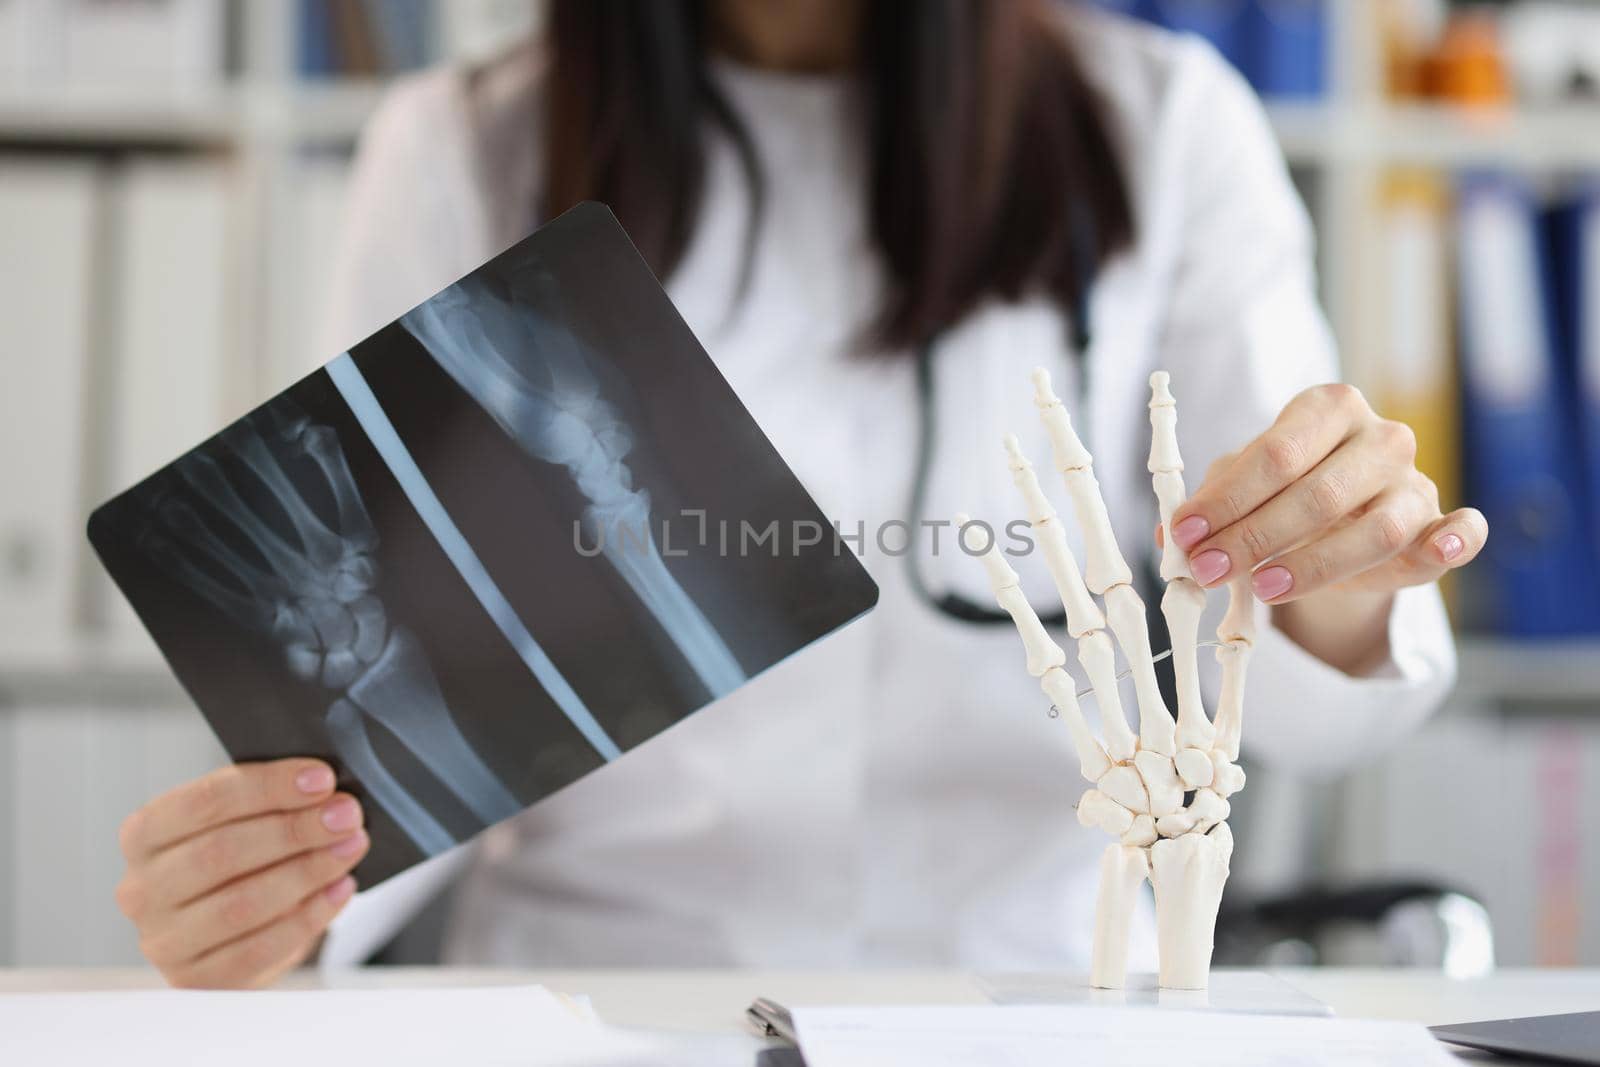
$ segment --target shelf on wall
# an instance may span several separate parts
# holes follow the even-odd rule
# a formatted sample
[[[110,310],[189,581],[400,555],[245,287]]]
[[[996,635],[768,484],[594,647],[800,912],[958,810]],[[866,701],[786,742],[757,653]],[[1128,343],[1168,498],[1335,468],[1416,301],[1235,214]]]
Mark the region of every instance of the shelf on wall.
[[[0,710],[9,705],[86,703],[107,706],[174,706],[188,703],[188,698],[151,641],[126,638],[112,641],[86,639],[31,648],[0,646]]]
[[[1522,700],[1530,704],[1559,702],[1600,708],[1600,639],[1517,641],[1480,637],[1463,637],[1458,640],[1460,674],[1455,696],[1469,700],[1478,699],[1512,705]]]
[[[1360,106],[1319,103],[1269,103],[1270,122],[1289,161],[1304,166],[1363,165],[1410,165],[1458,169],[1482,166],[1517,169],[1600,169],[1600,106],[1575,105],[1545,109],[1473,110],[1426,104]]]
[[[227,147],[254,139],[306,142],[353,140],[383,95],[383,82],[338,80],[284,84],[225,83],[208,88],[175,89],[74,86],[0,89],[0,141],[40,141],[95,144],[148,143]],[[1429,105],[1366,106],[1281,102],[1267,104],[1272,126],[1290,162],[1303,166],[1370,165],[1418,165],[1454,168],[1489,166],[1536,169],[1600,169],[1600,105],[1488,112]]]
[[[253,141],[317,142],[353,140],[381,98],[385,87],[380,82],[344,81],[282,85],[225,84],[203,89],[116,88],[104,85],[0,90],[0,140],[90,144],[157,143],[199,147],[230,147]]]

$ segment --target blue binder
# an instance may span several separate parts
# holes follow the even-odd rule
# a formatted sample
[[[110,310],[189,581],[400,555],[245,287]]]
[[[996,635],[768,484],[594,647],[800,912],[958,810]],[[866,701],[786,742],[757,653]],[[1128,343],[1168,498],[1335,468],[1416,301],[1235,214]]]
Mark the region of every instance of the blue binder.
[[[1150,0],[1089,0],[1092,5],[1109,12],[1133,18],[1138,18],[1154,21],[1150,11]]]
[[[332,76],[338,72],[332,17],[327,0],[299,0],[296,13],[297,70],[302,77],[315,78]]]
[[[1494,628],[1510,636],[1569,636],[1595,630],[1594,562],[1584,532],[1587,527],[1574,426],[1563,414],[1563,392],[1555,307],[1535,203],[1526,184],[1508,176],[1475,173],[1460,180],[1457,205],[1459,294],[1467,496],[1488,518],[1491,532],[1482,562],[1490,594]]]
[[[1579,492],[1583,500],[1584,532],[1591,560],[1590,579],[1593,584],[1581,599],[1592,606],[1591,632],[1600,631],[1600,305],[1593,296],[1600,285],[1600,182],[1591,181],[1553,208],[1547,217],[1558,326],[1558,360],[1564,416],[1581,454],[1576,464],[1580,473]]]
[[[1093,0],[1096,6],[1128,16],[1141,18],[1173,31],[1197,34],[1212,44],[1265,97],[1283,99],[1321,98],[1327,88],[1328,0]]]
[[[432,43],[438,36],[435,26],[436,13],[430,0],[364,0],[365,17],[376,33],[383,70],[391,72],[420,69],[430,63],[433,55]]]
[[[1252,58],[1250,54],[1249,27],[1254,5],[1251,0],[1146,0],[1146,17],[1173,31],[1193,33],[1207,40],[1231,63],[1249,78]]]
[[[1245,30],[1248,41],[1245,73],[1258,92],[1267,98],[1305,100],[1323,97],[1327,89],[1328,7],[1326,0],[1254,0],[1249,6]]]

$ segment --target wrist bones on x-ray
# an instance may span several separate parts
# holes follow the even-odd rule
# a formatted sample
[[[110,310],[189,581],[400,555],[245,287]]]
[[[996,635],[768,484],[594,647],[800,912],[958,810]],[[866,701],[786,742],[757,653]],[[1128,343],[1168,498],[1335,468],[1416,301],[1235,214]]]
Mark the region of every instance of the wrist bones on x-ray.
[[[634,444],[632,430],[605,396],[584,345],[562,322],[542,314],[535,302],[547,303],[556,288],[547,271],[529,264],[510,283],[528,288],[530,300],[521,301],[502,296],[483,278],[467,277],[404,316],[401,323],[529,456],[564,467],[588,503],[580,519],[585,532],[646,608],[711,695],[720,696],[739,686],[747,677],[724,640],[665,566],[650,522],[650,493],[633,485],[633,473],[624,461]]]
[[[453,846],[454,838],[381,763],[368,735],[367,718],[378,721],[479,819],[489,825],[522,807],[471,747],[453,719],[419,640],[405,627],[393,624],[376,592],[378,539],[334,431],[287,412],[282,402],[222,433],[222,442],[266,492],[293,535],[250,504],[216,457],[198,451],[179,461],[178,471],[186,487],[254,551],[237,549],[186,499],[171,496],[159,506],[159,529],[147,533],[146,548],[189,587],[240,623],[276,641],[293,676],[340,693],[325,714],[325,728],[340,759],[422,850],[430,855]],[[330,528],[285,467],[304,456],[312,460],[335,510]]]
[[[1062,649],[1052,640],[1023,594],[1017,577],[991,536],[985,546],[967,515],[956,516],[966,550],[980,555],[998,602],[1011,615],[1023,639],[1028,665],[1069,729],[1083,776],[1095,784],[1077,804],[1079,822],[1102,829],[1120,839],[1103,852],[1090,983],[1116,989],[1125,983],[1128,925],[1139,884],[1148,876],[1156,894],[1161,986],[1204,989],[1210,962],[1215,919],[1232,852],[1228,798],[1245,783],[1238,759],[1245,668],[1253,638],[1253,602],[1247,584],[1230,585],[1230,607],[1216,635],[1223,679],[1215,723],[1206,718],[1198,677],[1197,646],[1205,593],[1191,577],[1185,556],[1167,531],[1159,573],[1168,582],[1161,606],[1169,630],[1178,704],[1176,726],[1158,688],[1143,602],[1131,585],[1131,572],[1118,547],[1091,462],[1044,370],[1034,371],[1035,399],[1083,536],[1087,568],[1081,572],[1067,542],[1063,523],[1041,490],[1032,467],[1012,435],[1004,440],[1013,481],[1024,497],[1032,527],[1066,611],[1067,625],[1099,708],[1103,744],[1088,727]],[[1149,461],[1163,531],[1186,496],[1176,434],[1176,409],[1164,371],[1150,379],[1152,440]],[[1132,674],[1139,712],[1139,732],[1134,735],[1123,711],[1112,644],[1104,631],[1108,621]],[[1103,597],[1104,613],[1092,594]]]

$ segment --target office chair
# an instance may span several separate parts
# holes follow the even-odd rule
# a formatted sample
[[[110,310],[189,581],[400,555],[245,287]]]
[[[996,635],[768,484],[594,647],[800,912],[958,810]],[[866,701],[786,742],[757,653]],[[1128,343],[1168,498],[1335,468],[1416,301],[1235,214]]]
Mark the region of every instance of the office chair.
[[[1218,965],[1351,964],[1438,968],[1452,978],[1478,977],[1494,970],[1493,927],[1485,907],[1470,894],[1444,885],[1422,881],[1397,881],[1355,884],[1339,888],[1313,887],[1282,895],[1239,901],[1224,900],[1218,920],[1214,961]]]

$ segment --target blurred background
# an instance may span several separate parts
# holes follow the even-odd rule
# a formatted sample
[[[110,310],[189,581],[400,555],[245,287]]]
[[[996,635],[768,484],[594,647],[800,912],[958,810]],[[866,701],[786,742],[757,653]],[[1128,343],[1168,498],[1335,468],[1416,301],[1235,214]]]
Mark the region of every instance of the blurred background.
[[[1525,0],[1493,4],[1416,0],[1103,0],[1102,6],[1209,38],[1259,89],[1319,232],[1324,301],[1346,356],[1346,373],[1387,414],[1415,424],[1447,503],[1473,503],[1491,515],[1491,552],[1447,591],[1461,639],[1461,683],[1445,709],[1382,763],[1338,783],[1296,783],[1256,771],[1235,819],[1242,839],[1230,895],[1406,878],[1467,891],[1488,909],[1500,964],[1600,964],[1600,881],[1600,346],[1600,2]],[[351,147],[388,79],[417,67],[482,60],[539,27],[540,5],[525,0],[0,0],[0,843],[0,966],[137,963],[135,936],[111,900],[122,865],[114,840],[121,817],[155,792],[216,765],[223,754],[89,554],[81,529],[89,509],[320,363],[320,300],[338,231]],[[1370,958],[1384,947],[1335,939],[1319,947],[1323,960]],[[1284,962],[1302,958],[1291,938],[1273,949]]]

